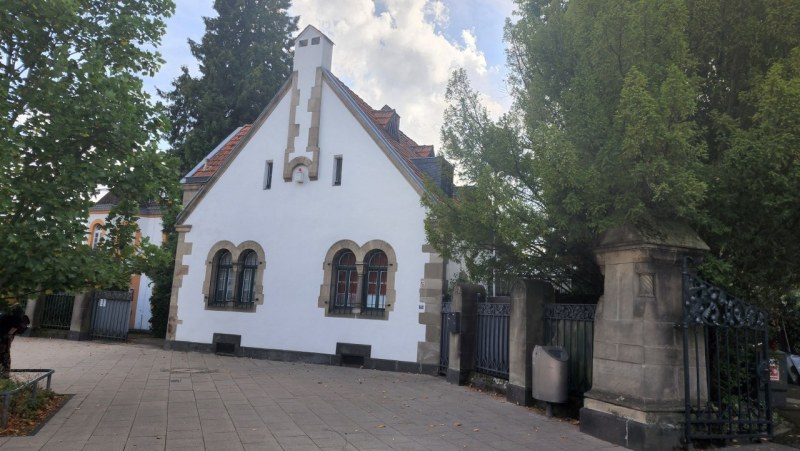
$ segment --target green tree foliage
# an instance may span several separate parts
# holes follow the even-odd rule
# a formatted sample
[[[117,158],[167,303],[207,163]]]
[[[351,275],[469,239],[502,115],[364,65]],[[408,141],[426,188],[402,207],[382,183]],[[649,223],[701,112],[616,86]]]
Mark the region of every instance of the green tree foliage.
[[[558,285],[577,292],[593,291],[599,278],[588,253],[570,246],[561,236],[554,234],[544,210],[539,178],[535,175],[533,154],[524,147],[519,123],[509,114],[496,121],[491,120],[477,93],[471,88],[465,70],[456,70],[451,77],[446,94],[448,105],[445,111],[442,138],[445,156],[455,164],[457,180],[463,185],[452,198],[429,185],[432,195],[422,199],[428,210],[425,226],[429,242],[446,257],[462,261],[473,279],[491,282],[518,277],[537,277],[550,279]]]
[[[293,36],[297,29],[297,18],[288,16],[289,0],[215,0],[214,7],[219,16],[205,18],[206,33],[200,43],[189,40],[190,51],[200,64],[200,76],[192,77],[187,68],[183,66],[181,75],[173,81],[172,91],[160,93],[170,102],[169,114],[173,127],[169,137],[173,155],[181,159],[181,172],[185,173],[193,167],[218,143],[239,126],[253,122],[291,73]]]
[[[589,248],[599,232],[624,223],[646,228],[665,219],[680,219],[693,225],[712,249],[702,269],[706,277],[739,296],[755,301],[779,314],[800,288],[800,203],[800,135],[798,99],[800,36],[800,3],[789,0],[516,0],[518,20],[507,23],[506,34],[512,86],[517,108],[524,119],[520,140],[525,162],[520,179],[533,188],[537,203],[524,206],[532,210],[527,217],[517,214],[518,221],[536,225],[525,241],[553,243],[537,224],[547,224],[550,235],[564,238],[567,253]],[[459,126],[460,145],[475,151],[475,160],[487,164],[519,153],[518,148],[499,146],[488,150],[488,141],[478,140],[484,127]],[[452,221],[440,235],[452,242],[482,243],[464,232],[460,222]],[[486,206],[463,195],[457,207],[462,211]],[[496,242],[502,233],[478,222],[484,233]],[[502,208],[492,224],[502,222],[512,209]],[[453,118],[445,115],[446,130]],[[552,270],[535,262],[543,272]]]
[[[119,283],[120,276],[113,266],[126,256],[124,250],[131,239],[132,218],[138,210],[137,199],[159,199],[164,193],[164,185],[175,178],[175,172],[157,149],[156,142],[165,125],[159,106],[152,103],[142,89],[141,75],[153,75],[161,62],[158,54],[148,49],[156,45],[166,29],[162,18],[174,12],[171,0],[124,0],[112,2],[91,0],[41,2],[6,0],[0,13],[0,128],[0,270],[0,297],[24,298],[40,290],[80,288],[95,284],[112,285]],[[123,201],[112,214],[110,242],[117,243],[116,250],[102,255],[85,247],[86,233],[84,222],[98,185],[109,186]]]
[[[697,73],[703,79],[697,122],[704,131],[709,153],[706,169],[706,178],[709,188],[703,207],[706,214],[698,220],[696,225],[712,250],[703,268],[707,275],[742,297],[757,300],[774,311],[776,318],[784,313],[783,300],[800,286],[800,269],[798,227],[800,223],[798,169],[800,165],[800,136],[797,86],[800,81],[797,52],[800,46],[800,3],[789,1],[703,0],[690,3],[690,47],[698,62]]]
[[[720,157],[709,171],[715,180],[710,196],[709,208],[710,218],[704,223],[713,225],[705,231],[714,252],[705,270],[744,297],[760,300],[767,307],[774,309],[774,317],[783,315],[782,303],[792,291],[800,288],[800,161],[800,54],[798,46],[787,59],[773,63],[764,76],[753,82],[753,88],[741,94],[743,104],[754,111],[747,119],[750,127],[734,127],[726,148],[720,150]],[[792,326],[800,329],[800,321]],[[796,339],[800,339],[800,333],[795,331]]]
[[[683,0],[640,1],[612,0],[603,2],[520,0],[517,6],[521,16],[517,23],[508,25],[509,57],[514,72],[513,85],[520,109],[525,112],[527,137],[534,154],[534,170],[541,181],[543,201],[548,214],[563,233],[572,240],[591,240],[599,231],[625,223],[646,227],[663,218],[692,218],[707,188],[699,176],[706,151],[692,118],[699,95],[698,79],[690,75],[693,64],[685,32],[689,17]]]

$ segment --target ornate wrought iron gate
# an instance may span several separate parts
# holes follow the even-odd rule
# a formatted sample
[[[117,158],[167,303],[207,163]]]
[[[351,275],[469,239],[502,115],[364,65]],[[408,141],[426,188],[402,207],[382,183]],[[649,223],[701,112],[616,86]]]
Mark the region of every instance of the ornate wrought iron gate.
[[[132,297],[132,293],[127,291],[96,291],[93,297],[90,333],[92,339],[98,338],[111,339],[126,340],[128,334],[131,311]]]
[[[770,437],[773,433],[772,412],[769,385],[768,324],[766,313],[732,296],[690,273],[684,261],[683,278],[683,321],[681,325],[683,332],[685,405],[685,437],[687,445],[697,440]]]
[[[450,332],[447,319],[447,314],[451,312],[451,302],[442,301],[440,336],[440,350],[439,375],[446,375],[449,364],[449,344]]]
[[[478,303],[478,322],[476,330],[475,371],[505,379],[509,378],[509,326],[511,307],[511,303]]]

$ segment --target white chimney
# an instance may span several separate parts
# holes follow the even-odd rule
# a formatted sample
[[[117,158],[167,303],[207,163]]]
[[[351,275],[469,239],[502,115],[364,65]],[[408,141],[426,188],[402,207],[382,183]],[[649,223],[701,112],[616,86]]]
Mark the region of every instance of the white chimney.
[[[328,70],[331,70],[332,52],[333,42],[321,32],[313,26],[309,25],[295,38],[293,70],[302,74],[306,72],[315,73],[317,67],[322,67]]]

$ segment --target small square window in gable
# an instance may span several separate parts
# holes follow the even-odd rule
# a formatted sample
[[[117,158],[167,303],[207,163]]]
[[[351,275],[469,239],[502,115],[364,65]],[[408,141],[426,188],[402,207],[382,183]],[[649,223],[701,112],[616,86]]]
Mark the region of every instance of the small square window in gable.
[[[320,37],[313,37],[311,40],[311,45],[318,45],[320,42]]]
[[[305,40],[299,40],[299,46],[302,47],[306,47],[308,44],[308,40],[303,39]]]

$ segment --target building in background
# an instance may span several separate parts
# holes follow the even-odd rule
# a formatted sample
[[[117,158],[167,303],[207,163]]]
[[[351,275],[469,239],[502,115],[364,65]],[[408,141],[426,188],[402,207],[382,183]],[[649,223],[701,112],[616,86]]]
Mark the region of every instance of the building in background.
[[[150,300],[152,292],[152,281],[145,275],[132,274],[129,289],[132,293],[131,312],[129,328],[135,330],[149,330],[151,317]],[[161,212],[157,202],[147,202],[142,204],[137,221],[137,229],[133,244],[137,245],[146,237],[152,245],[160,246],[163,240],[163,228]],[[116,205],[119,200],[109,191],[102,197],[97,202],[90,210],[90,214],[87,223],[88,231],[87,244],[93,248],[104,238],[105,221],[112,207]]]

